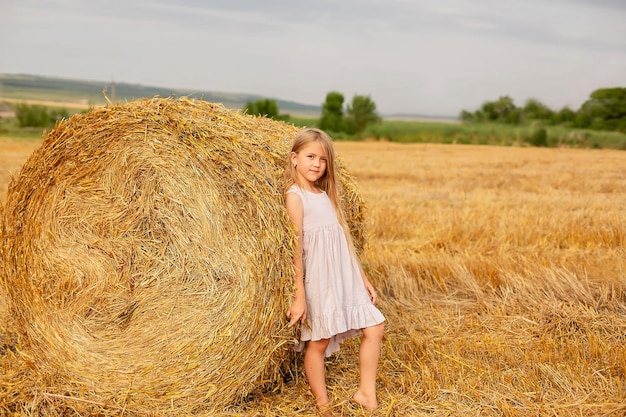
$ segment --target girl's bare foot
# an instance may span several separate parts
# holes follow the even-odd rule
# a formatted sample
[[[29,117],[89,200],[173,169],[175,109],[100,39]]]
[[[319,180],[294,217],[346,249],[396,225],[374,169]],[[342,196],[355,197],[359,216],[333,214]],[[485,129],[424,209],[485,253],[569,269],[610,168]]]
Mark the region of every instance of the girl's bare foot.
[[[354,401],[368,410],[373,411],[378,405],[378,401],[377,403],[376,395],[367,395],[358,390],[354,395],[353,398]]]

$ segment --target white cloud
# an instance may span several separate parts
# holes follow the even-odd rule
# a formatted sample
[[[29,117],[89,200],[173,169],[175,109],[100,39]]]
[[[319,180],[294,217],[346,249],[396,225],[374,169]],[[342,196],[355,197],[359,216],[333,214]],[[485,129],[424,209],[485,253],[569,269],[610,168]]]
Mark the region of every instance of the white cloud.
[[[626,8],[621,1],[510,0],[494,1],[444,0],[437,1],[353,0],[308,2],[280,0],[262,2],[221,0],[149,1],[94,0],[89,2],[73,1],[13,0],[0,5],[4,23],[0,28],[0,71],[121,81],[161,86],[252,93],[319,105],[328,91],[339,90],[349,100],[353,94],[369,94],[383,113],[457,114],[460,110],[477,107],[483,102],[508,93],[520,104],[532,96],[554,107],[579,106],[595,88],[626,84]]]

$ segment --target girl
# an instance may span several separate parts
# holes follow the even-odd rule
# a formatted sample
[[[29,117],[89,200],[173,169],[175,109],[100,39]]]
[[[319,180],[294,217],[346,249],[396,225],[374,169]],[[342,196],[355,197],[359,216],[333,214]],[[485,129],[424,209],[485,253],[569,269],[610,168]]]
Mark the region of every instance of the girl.
[[[285,200],[287,210],[298,234],[298,245],[294,258],[296,274],[296,290],[294,299],[287,313],[290,328],[298,322],[302,323],[299,351],[306,345],[304,360],[305,373],[319,410],[327,408],[329,401],[326,388],[324,358],[339,350],[339,344],[345,339],[361,332],[363,336],[359,352],[360,380],[358,389],[353,398],[357,403],[370,410],[378,407],[375,388],[377,368],[384,328],[384,317],[376,307],[377,294],[364,273],[355,254],[345,217],[340,207],[334,163],[335,159],[332,140],[326,133],[318,129],[309,128],[300,131],[296,136],[287,164],[285,175],[288,188]]]

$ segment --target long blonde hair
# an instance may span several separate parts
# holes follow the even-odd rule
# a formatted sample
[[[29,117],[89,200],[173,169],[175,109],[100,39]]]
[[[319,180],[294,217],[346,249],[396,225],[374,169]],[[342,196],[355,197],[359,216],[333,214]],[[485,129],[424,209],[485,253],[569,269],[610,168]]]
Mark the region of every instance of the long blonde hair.
[[[285,169],[285,178],[286,190],[292,185],[303,186],[298,181],[296,170],[291,161],[291,153],[300,153],[300,150],[311,143],[316,142],[320,144],[326,155],[327,161],[325,173],[315,184],[318,188],[326,192],[336,212],[339,221],[344,230],[350,248],[354,251],[354,248],[350,230],[347,223],[345,215],[341,207],[341,201],[339,195],[339,190],[335,166],[335,155],[332,138],[328,134],[321,130],[316,128],[306,128],[301,130],[297,133],[290,153],[287,158]]]

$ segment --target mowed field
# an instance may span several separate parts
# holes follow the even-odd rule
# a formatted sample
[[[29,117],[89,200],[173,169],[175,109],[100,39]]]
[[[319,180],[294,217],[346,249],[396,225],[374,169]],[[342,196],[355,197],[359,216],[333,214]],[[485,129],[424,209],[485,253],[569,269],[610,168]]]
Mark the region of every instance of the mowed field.
[[[380,142],[336,142],[337,151],[355,178],[367,205],[368,243],[362,260],[381,297],[380,307],[388,319],[379,370],[379,409],[374,415],[405,416],[622,416],[626,414],[626,160],[625,151],[472,146],[468,145],[399,144]],[[313,403],[300,366],[297,380],[279,392],[254,397],[221,415],[315,415]],[[358,339],[346,342],[341,351],[328,360],[328,387],[338,415],[371,415],[348,401],[358,384]],[[0,139],[0,200],[4,204],[10,171],[14,173],[39,143]],[[17,373],[0,349],[0,369]],[[12,379],[0,385],[0,394],[9,392],[20,383]],[[3,300],[0,292],[0,323],[5,323]]]

